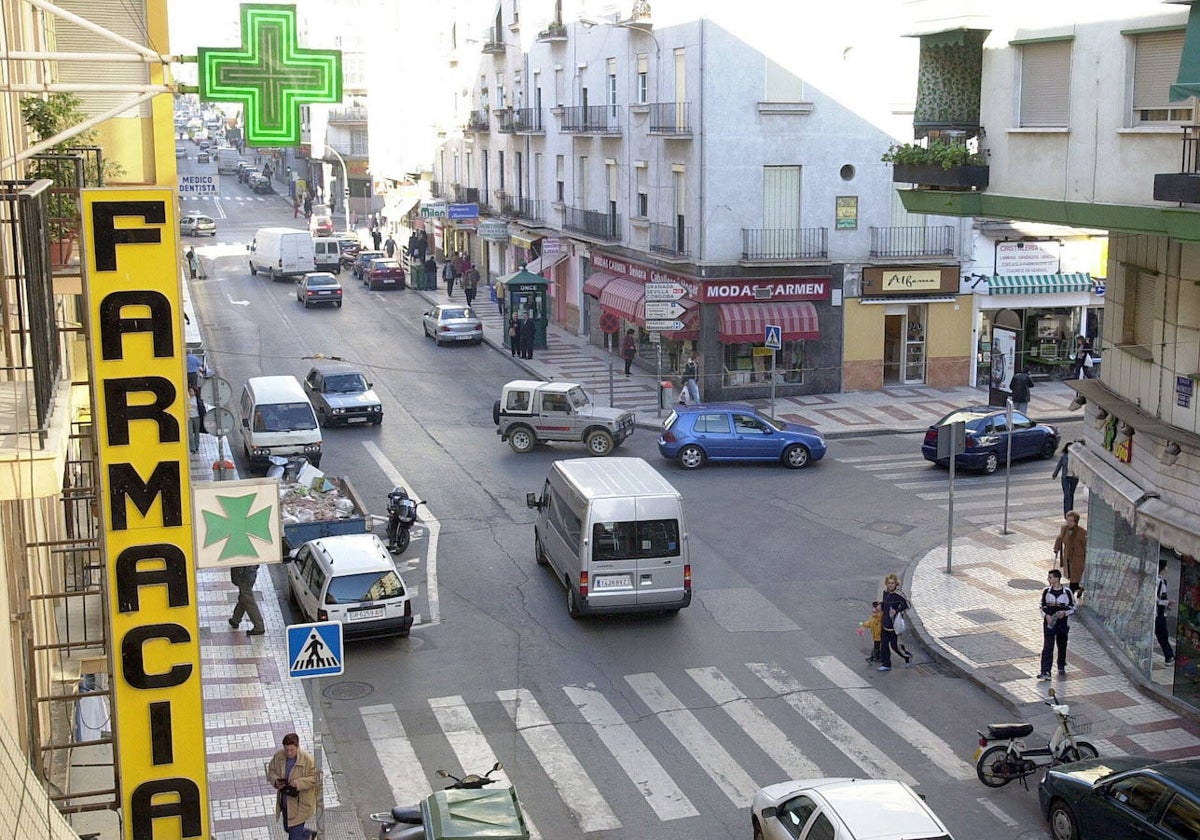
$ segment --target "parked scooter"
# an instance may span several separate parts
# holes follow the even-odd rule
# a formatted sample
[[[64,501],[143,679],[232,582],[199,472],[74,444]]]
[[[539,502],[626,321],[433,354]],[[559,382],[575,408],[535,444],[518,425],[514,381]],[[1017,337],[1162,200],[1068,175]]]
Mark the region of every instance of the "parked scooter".
[[[405,487],[397,486],[388,495],[388,503],[387,542],[389,551],[396,554],[403,553],[410,543],[410,529],[417,520],[417,508],[426,502],[410,498]]]
[[[1091,723],[1070,714],[1069,705],[1057,702],[1055,690],[1050,688],[1050,700],[1045,701],[1057,718],[1057,728],[1046,747],[1027,750],[1022,739],[1033,733],[1033,725],[1026,723],[989,724],[987,733],[979,732],[979,747],[976,752],[978,778],[987,786],[999,788],[1018,778],[1028,790],[1027,778],[1045,766],[1098,757],[1098,751],[1090,742],[1077,739],[1075,735],[1086,734],[1091,731]],[[1005,741],[1005,744],[991,744],[995,741]]]
[[[428,797],[419,805],[393,807],[390,812],[370,814],[371,819],[380,825],[379,840],[442,840],[444,833],[432,834],[426,832],[452,831],[455,838],[478,836],[501,840],[526,840],[529,836],[513,789],[484,792],[479,790],[497,782],[491,775],[503,768],[498,761],[485,775],[471,774],[458,778],[441,769],[437,776],[454,780],[445,789]],[[459,824],[457,809],[467,798],[471,799],[469,824]]]

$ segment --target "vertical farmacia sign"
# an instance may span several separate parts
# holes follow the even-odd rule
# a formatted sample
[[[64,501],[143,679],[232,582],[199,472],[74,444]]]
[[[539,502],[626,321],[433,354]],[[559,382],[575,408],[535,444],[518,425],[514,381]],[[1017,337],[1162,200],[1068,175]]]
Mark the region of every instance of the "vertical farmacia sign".
[[[87,299],[89,313],[94,417],[97,435],[114,677],[114,712],[124,837],[133,840],[209,838],[209,825],[192,516],[188,478],[186,373],[174,190],[169,189],[83,190]]]

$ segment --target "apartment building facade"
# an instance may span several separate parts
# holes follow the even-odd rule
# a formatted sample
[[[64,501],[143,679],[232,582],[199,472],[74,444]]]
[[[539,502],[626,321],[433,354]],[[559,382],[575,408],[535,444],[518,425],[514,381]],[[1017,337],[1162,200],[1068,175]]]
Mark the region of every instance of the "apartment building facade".
[[[1106,338],[1099,377],[1071,383],[1085,404],[1082,444],[1071,449],[1073,470],[1088,487],[1088,561],[1083,577],[1084,605],[1142,680],[1195,707],[1198,702],[1196,673],[1200,530],[1200,430],[1195,391],[1200,372],[1200,195],[1197,190],[1195,95],[1200,92],[1200,10],[1193,5],[1152,2],[1016,3],[991,13],[977,3],[908,3],[922,48],[917,98],[947,85],[936,51],[947,38],[977,44],[977,83],[983,92],[978,119],[989,152],[990,182],[985,191],[905,189],[901,196],[909,210],[971,216],[1001,224],[1030,223],[1109,232],[1103,317]],[[1167,561],[1166,577],[1173,602],[1169,621],[1176,643],[1174,662],[1166,663],[1153,637],[1159,560]]]
[[[699,355],[706,398],[736,399],[766,396],[773,382],[781,394],[833,392],[894,382],[966,383],[970,367],[969,295],[959,289],[963,253],[970,243],[970,221],[908,214],[894,196],[890,168],[880,157],[910,130],[917,44],[901,36],[896,5],[866,28],[842,11],[739,8],[666,2],[633,6],[611,15],[564,20],[559,10],[539,17],[529,4],[501,3],[474,45],[474,61],[458,43],[455,91],[460,114],[434,155],[434,179],[442,204],[421,208],[438,249],[467,252],[497,280],[525,264],[551,281],[547,318],[613,349],[616,337],[634,328],[646,370],[669,373],[693,350]],[[937,277],[936,288],[899,293],[870,283],[914,271]],[[652,282],[680,283],[688,293],[673,306],[646,306],[645,285]],[[764,342],[767,325],[781,327],[782,346],[774,360]],[[476,205],[480,215],[451,219],[453,205]],[[882,81],[875,70],[883,56],[893,71]],[[921,334],[920,356],[907,337]],[[895,363],[904,353],[914,354],[908,367]]]

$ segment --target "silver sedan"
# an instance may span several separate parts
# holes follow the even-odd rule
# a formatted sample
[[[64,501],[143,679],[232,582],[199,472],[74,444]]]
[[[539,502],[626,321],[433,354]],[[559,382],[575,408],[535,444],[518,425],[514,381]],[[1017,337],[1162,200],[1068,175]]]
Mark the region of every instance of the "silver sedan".
[[[483,327],[481,321],[471,307],[453,304],[441,304],[423,313],[423,328],[425,337],[433,337],[439,346],[446,342],[460,342],[464,341],[480,344],[483,340]]]

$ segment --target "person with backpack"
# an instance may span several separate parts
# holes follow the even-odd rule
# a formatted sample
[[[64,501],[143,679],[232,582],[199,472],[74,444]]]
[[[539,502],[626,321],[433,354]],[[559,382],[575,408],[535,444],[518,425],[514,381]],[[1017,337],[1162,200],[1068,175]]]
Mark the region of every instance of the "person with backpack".
[[[1038,681],[1048,681],[1052,678],[1050,672],[1056,645],[1058,673],[1061,677],[1066,673],[1066,654],[1069,631],[1068,618],[1074,614],[1076,605],[1074,596],[1069,588],[1062,585],[1062,572],[1056,568],[1048,571],[1048,585],[1042,592],[1040,600],[1040,608],[1043,618],[1043,645],[1038,676]]]

